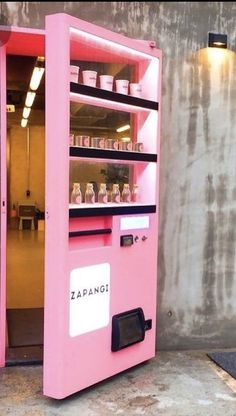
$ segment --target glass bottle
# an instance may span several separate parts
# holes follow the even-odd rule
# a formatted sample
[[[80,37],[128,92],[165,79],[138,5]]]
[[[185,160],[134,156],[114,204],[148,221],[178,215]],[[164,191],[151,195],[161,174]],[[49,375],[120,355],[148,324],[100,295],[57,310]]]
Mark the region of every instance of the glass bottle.
[[[107,203],[108,201],[108,194],[106,188],[106,184],[101,182],[100,187],[98,194],[98,202],[101,203]]]
[[[71,195],[71,203],[77,204],[81,204],[82,202],[82,194],[80,188],[80,183],[73,183],[73,189]]]
[[[120,197],[119,184],[113,184],[112,192],[111,201],[116,203],[120,203]]]
[[[136,184],[134,184],[132,189],[131,200],[131,201],[135,203],[138,202],[139,193],[138,190],[138,185]]]
[[[131,200],[131,195],[130,188],[129,184],[125,184],[123,185],[122,198],[122,202],[127,203],[129,203]]]
[[[86,187],[85,198],[85,203],[91,204],[95,203],[95,195],[93,187],[93,184],[91,183],[87,183]]]

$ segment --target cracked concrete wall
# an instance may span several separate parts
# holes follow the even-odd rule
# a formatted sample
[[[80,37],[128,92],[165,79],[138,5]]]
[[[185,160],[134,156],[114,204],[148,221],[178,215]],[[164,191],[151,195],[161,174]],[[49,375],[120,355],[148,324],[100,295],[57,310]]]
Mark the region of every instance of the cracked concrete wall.
[[[163,71],[161,166],[158,300],[157,321],[157,349],[168,349],[234,347],[236,343],[236,262],[235,253],[236,231],[236,106],[236,57],[235,53],[236,25],[236,2],[230,2],[105,2],[1,2],[1,9],[11,25],[44,27],[44,15],[62,11],[134,38],[154,40],[164,54]],[[228,34],[230,50],[215,54],[215,50],[207,51],[207,32],[212,30]]]

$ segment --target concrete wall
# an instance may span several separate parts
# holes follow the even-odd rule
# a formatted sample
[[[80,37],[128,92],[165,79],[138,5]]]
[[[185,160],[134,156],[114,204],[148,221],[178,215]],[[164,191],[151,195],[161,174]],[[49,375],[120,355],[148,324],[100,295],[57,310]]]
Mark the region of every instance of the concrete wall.
[[[158,334],[157,345],[158,349],[232,347],[236,345],[236,261],[235,257],[236,191],[236,49],[236,2],[230,2],[119,2],[52,2],[2,2],[2,11],[10,24],[24,26],[43,27],[45,14],[63,11],[131,37],[154,40],[164,53],[163,72],[161,174],[160,225],[158,299]],[[227,33],[231,50],[222,57],[213,57],[204,49],[207,44],[207,32],[211,30]]]

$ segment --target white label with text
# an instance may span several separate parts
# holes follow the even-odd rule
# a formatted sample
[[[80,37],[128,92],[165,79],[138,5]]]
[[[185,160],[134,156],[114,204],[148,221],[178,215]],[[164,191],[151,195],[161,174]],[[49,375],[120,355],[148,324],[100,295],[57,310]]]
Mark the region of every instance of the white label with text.
[[[73,337],[99,329],[105,327],[109,324],[110,287],[110,264],[105,263],[73,269],[70,274],[70,314],[69,333],[71,337]]]

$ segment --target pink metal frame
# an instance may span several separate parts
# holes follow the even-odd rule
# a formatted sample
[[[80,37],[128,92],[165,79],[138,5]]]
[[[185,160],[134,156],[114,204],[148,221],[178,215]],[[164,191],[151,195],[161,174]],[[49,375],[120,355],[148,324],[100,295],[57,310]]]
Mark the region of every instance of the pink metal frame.
[[[69,67],[70,59],[98,59],[110,62],[123,60],[136,65],[137,75],[142,82],[147,98],[158,100],[160,109],[161,79],[161,51],[151,47],[149,42],[130,39],[86,22],[64,14],[59,14],[46,17],[46,32],[29,29],[12,28],[12,34],[7,45],[7,53],[34,55],[44,54],[44,35],[46,35],[46,206],[45,259],[45,314],[44,337],[44,395],[60,399],[155,356],[156,295],[157,261],[157,234],[158,214],[148,214],[151,227],[147,230],[134,230],[140,240],[144,234],[148,236],[147,242],[138,244],[126,249],[120,247],[120,216],[95,218],[69,221],[68,210],[69,197],[68,192],[69,174],[68,139],[70,129],[69,118],[70,95],[69,86]],[[110,323],[107,327],[71,338],[69,332],[70,274],[72,269],[106,262],[111,264],[111,273]],[[113,315],[137,307],[143,307],[146,319],[152,319],[153,329],[146,332],[145,341],[115,353],[111,353],[111,319]],[[0,364],[4,366],[5,342],[5,311],[6,307],[5,284],[6,216],[1,204],[1,245],[0,316]],[[103,239],[87,241],[84,247],[68,241],[68,230],[78,226],[88,227],[102,221],[112,227],[112,235]],[[5,53],[2,47],[0,63],[1,67],[0,81],[1,95],[1,202],[6,196],[6,159],[5,154],[6,140],[5,107]],[[159,161],[160,116],[158,116],[158,127],[156,115],[140,113],[137,117],[137,128],[145,138],[149,137],[150,147],[148,151],[157,152]],[[155,172],[157,179],[150,178],[149,169],[136,169],[137,177],[140,177],[140,186],[149,202],[153,197],[153,190],[156,185],[155,202],[158,208],[159,162]],[[87,47],[86,34],[83,38],[83,32],[121,45],[121,53],[111,55],[108,48],[104,47],[97,51],[96,39]],[[78,43],[76,34],[70,32],[70,28],[79,30],[82,35]],[[149,55],[151,60],[139,57],[132,50]],[[158,58],[159,62],[158,70],[151,58]]]

